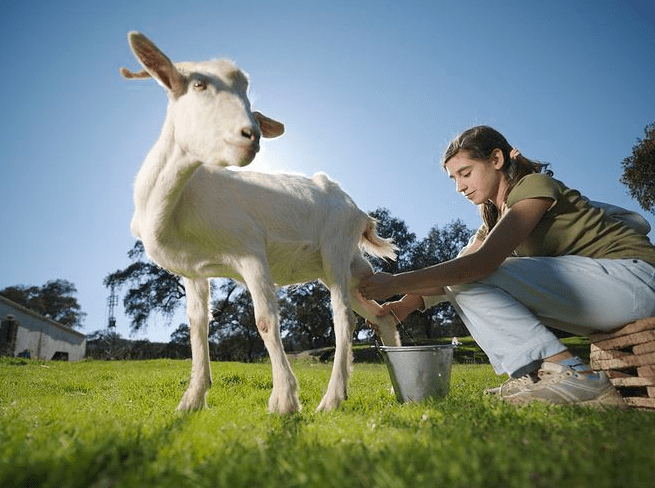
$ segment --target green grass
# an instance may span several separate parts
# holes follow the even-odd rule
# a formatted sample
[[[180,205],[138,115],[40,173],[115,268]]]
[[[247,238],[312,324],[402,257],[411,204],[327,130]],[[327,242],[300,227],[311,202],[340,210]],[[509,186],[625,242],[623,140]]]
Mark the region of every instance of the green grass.
[[[540,405],[515,407],[481,396],[482,389],[501,383],[488,365],[453,365],[450,395],[442,400],[400,405],[389,390],[390,382],[383,364],[356,364],[351,380],[348,399],[336,413],[313,413],[328,382],[331,365],[295,360],[294,369],[300,382],[303,413],[287,416],[265,414],[272,381],[269,364],[213,363],[214,384],[208,396],[209,409],[185,415],[174,411],[188,381],[190,361],[159,360],[136,362],[89,361],[70,363],[0,359],[0,486],[5,487],[298,487],[571,487],[651,487],[655,478],[655,413],[633,410],[623,412]]]

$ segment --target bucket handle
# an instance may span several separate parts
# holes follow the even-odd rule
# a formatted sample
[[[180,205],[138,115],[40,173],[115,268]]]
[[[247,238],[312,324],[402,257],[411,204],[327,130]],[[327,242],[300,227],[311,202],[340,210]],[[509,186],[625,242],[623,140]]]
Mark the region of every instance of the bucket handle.
[[[397,322],[397,326],[401,332],[405,334],[408,337],[410,344],[407,345],[413,346],[417,345],[415,340],[409,331],[405,328],[400,320],[393,310],[394,309],[388,308],[391,314]],[[380,348],[382,345],[376,333],[374,336],[374,344],[379,354],[380,354]],[[460,344],[456,337],[453,337],[451,344],[454,349],[458,347]]]

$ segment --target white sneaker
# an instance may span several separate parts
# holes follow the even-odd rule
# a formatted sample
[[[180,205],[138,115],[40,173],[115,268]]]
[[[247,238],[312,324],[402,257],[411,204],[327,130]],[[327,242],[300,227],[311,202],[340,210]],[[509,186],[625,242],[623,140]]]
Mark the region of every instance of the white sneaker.
[[[571,404],[612,406],[628,408],[621,396],[610,382],[604,372],[580,372],[570,367],[550,362],[543,362],[538,372],[539,381],[527,386],[522,390],[502,398],[514,404],[528,403],[534,401],[541,401],[553,404]]]
[[[537,382],[539,378],[536,371],[535,371],[516,378],[511,377],[501,385],[497,387],[484,390],[484,394],[489,395],[498,395],[502,397],[509,396],[519,392],[532,385]]]

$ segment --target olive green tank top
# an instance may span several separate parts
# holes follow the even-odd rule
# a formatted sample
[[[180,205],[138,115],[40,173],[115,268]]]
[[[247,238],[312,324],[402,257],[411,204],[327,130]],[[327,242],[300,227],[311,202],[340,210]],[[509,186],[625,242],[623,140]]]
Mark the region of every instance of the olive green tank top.
[[[520,256],[552,256],[577,255],[595,258],[620,259],[640,259],[655,266],[655,247],[647,237],[636,232],[621,222],[607,216],[604,210],[594,207],[576,190],[570,189],[557,180],[543,173],[536,173],[524,176],[510,192],[507,199],[508,208],[520,200],[540,197],[549,198],[554,201],[528,238],[516,248],[515,253]]]

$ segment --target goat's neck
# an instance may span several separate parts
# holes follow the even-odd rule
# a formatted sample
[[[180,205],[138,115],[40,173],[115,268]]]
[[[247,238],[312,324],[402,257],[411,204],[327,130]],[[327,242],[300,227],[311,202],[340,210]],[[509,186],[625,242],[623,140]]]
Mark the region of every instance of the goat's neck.
[[[135,212],[132,224],[132,232],[143,241],[153,238],[158,239],[165,233],[171,217],[189,180],[202,162],[191,156],[176,143],[174,136],[174,128],[172,122],[167,119],[158,140],[150,151],[137,175],[135,183]]]

